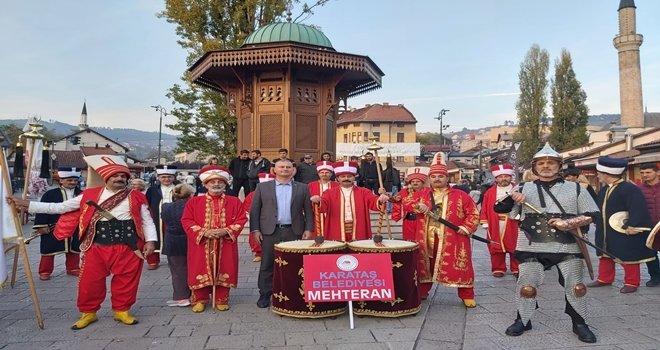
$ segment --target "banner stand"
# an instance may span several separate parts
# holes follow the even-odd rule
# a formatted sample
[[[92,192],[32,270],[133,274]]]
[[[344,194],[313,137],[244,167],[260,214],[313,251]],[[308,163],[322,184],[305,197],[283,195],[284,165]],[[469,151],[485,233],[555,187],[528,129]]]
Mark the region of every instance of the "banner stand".
[[[353,306],[352,301],[348,301],[349,313],[349,319],[350,329],[354,329],[354,323]]]

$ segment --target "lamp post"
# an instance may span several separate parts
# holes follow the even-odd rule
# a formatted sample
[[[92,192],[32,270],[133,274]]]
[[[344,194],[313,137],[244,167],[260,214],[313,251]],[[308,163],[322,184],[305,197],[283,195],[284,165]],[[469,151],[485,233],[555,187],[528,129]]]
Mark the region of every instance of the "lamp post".
[[[440,121],[440,140],[441,144],[440,151],[442,151],[442,145],[444,145],[443,132],[443,130],[445,130],[451,125],[447,124],[443,124],[443,116],[445,116],[446,112],[447,112],[451,111],[447,109],[441,109],[438,116],[439,117],[433,118]]]
[[[158,149],[158,158],[157,163],[159,166],[161,161],[162,133],[162,120],[164,115],[167,116],[168,114],[166,109],[160,105],[152,105],[151,107],[160,112],[159,127]]]

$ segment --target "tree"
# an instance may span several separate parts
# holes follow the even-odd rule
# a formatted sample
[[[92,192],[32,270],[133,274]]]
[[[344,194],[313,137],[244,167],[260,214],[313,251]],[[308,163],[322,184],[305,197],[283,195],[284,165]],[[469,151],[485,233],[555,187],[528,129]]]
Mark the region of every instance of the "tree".
[[[534,44],[527,53],[525,59],[520,65],[519,80],[520,94],[516,106],[518,121],[518,128],[513,138],[517,142],[521,141],[521,161],[524,163],[530,162],[534,154],[537,150],[541,142],[541,135],[542,127],[548,118],[545,109],[547,102],[546,92],[548,85],[547,77],[549,66],[549,55],[547,51]]]
[[[555,146],[557,151],[562,151],[586,144],[588,141],[588,137],[586,133],[586,128],[588,121],[588,108],[586,105],[586,94],[577,78],[573,68],[571,56],[567,49],[562,49],[561,55],[555,62],[555,73],[551,85],[551,98],[553,117],[550,139],[551,144]]]
[[[233,1],[211,0],[206,1],[192,0],[165,0],[166,9],[157,15],[176,25],[176,32],[179,37],[178,44],[188,52],[187,65],[192,65],[205,51],[238,48],[249,35],[260,27],[282,18],[288,2],[279,0],[239,0]],[[217,155],[222,163],[228,163],[229,159],[235,157],[237,136],[236,119],[226,106],[225,96],[209,89],[194,85],[187,72],[183,75],[181,84],[176,84],[170,89],[166,96],[171,99],[174,106],[170,111],[177,119],[176,123],[166,125],[171,129],[180,131],[182,135],[178,140],[177,151],[200,151],[200,156]],[[323,5],[329,0],[318,0],[311,6],[304,4],[301,15],[311,15],[314,7]]]

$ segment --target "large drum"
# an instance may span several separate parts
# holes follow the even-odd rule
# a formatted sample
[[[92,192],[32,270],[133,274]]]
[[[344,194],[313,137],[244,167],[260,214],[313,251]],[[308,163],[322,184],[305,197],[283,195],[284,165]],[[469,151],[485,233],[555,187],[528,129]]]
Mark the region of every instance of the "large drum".
[[[397,317],[415,314],[421,309],[421,303],[418,291],[418,282],[417,278],[416,267],[418,256],[418,244],[414,242],[398,240],[383,240],[384,247],[377,247],[372,240],[361,240],[348,243],[349,252],[354,253],[391,253],[392,261],[393,278],[395,290],[395,300],[391,301],[371,301],[354,303],[354,314],[381,317]]]
[[[277,314],[299,318],[315,318],[332,317],[344,313],[347,307],[347,302],[322,302],[310,303],[304,301],[304,277],[303,256],[309,254],[337,254],[345,252],[346,243],[335,241],[325,241],[320,247],[313,247],[314,240],[298,240],[275,244],[275,257],[273,277],[272,311]]]

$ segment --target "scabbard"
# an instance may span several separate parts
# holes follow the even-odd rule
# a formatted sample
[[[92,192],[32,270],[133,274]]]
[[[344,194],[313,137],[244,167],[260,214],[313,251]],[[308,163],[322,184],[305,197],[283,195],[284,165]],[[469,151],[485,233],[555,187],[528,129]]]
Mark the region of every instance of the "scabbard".
[[[591,280],[594,280],[594,272],[593,268],[588,249],[586,244],[583,240],[579,239],[576,239],[577,244],[581,253],[582,254]],[[582,236],[582,233],[580,229],[581,228],[577,228],[577,232],[573,234],[576,235]]]

